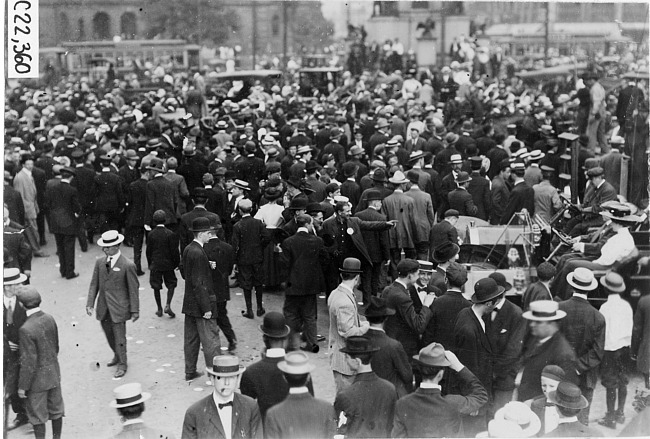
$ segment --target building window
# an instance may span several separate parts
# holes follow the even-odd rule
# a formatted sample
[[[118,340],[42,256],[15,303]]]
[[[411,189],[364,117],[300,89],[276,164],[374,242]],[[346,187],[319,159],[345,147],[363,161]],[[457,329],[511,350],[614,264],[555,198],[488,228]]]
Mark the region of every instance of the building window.
[[[591,4],[591,22],[612,22],[615,17],[615,7],[614,3],[595,3],[595,2]]]
[[[85,26],[84,19],[79,17],[77,26],[78,34],[77,41],[82,41],[86,38],[85,33]]]
[[[110,21],[110,17],[107,13],[103,12],[98,12],[93,19],[93,39],[105,40],[111,38]]]
[[[126,39],[134,39],[137,33],[137,26],[136,17],[134,13],[130,12],[125,12],[121,17],[121,35]]]
[[[280,19],[278,15],[274,15],[272,18],[271,26],[272,30],[272,34],[275,38],[279,35],[280,31]]]
[[[373,16],[399,16],[398,2],[394,1],[375,1],[373,8]]]
[[[648,3],[622,3],[622,20],[624,23],[629,22],[642,22],[647,21],[648,13]]]
[[[411,8],[414,9],[428,9],[429,7],[429,2],[427,1],[412,1],[411,4]]]
[[[67,14],[61,11],[59,18],[59,37],[60,41],[70,41],[72,38],[70,24]]]
[[[557,8],[557,18],[558,22],[564,22],[568,23],[579,22],[581,21],[581,10],[582,6],[578,3],[563,3],[559,2],[556,4]]]

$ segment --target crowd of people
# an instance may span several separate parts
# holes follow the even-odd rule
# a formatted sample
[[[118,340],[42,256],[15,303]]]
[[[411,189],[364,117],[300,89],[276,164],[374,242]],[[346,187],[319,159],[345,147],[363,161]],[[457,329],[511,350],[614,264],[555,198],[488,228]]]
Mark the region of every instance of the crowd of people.
[[[517,81],[474,81],[458,62],[421,82],[413,71],[390,73],[399,80],[372,82],[371,75],[351,76],[329,98],[315,103],[296,94],[297,86],[251,88],[250,95],[220,101],[210,110],[201,72],[172,81],[174,86],[127,96],[116,84],[69,81],[48,89],[15,88],[8,97],[5,118],[4,215],[5,393],[18,417],[8,428],[31,422],[36,438],[44,437],[47,420],[52,420],[55,439],[61,436],[63,412],[55,321],[40,310],[40,294],[30,285],[32,257],[47,257],[40,247],[54,234],[61,277],[75,279],[76,241],[83,253],[96,244],[106,255],[95,262],[86,305],[88,315],[96,314],[114,355],[115,379],[128,375],[126,322],[140,317],[139,285],[147,267],[159,317],[175,318],[173,300],[180,272],[183,282],[185,380],[191,381],[204,374],[196,367],[201,348],[215,391],[186,410],[182,437],[407,437],[536,436],[599,436],[589,425],[589,409],[599,377],[607,392],[607,411],[597,423],[612,429],[624,422],[628,377],[624,366],[631,355],[650,388],[650,300],[641,297],[635,314],[621,295],[626,291],[625,266],[649,262],[640,256],[631,232],[647,226],[647,184],[648,112],[647,91],[634,80],[620,91],[605,91],[594,72],[584,74],[578,90],[532,89]],[[512,287],[498,271],[478,281],[467,294],[468,268],[458,261],[464,237],[455,227],[461,217],[504,227],[537,215],[550,224],[565,207],[561,197],[570,183],[562,133],[578,134],[578,203],[561,228],[564,250],[537,266],[537,280],[525,290],[520,308],[505,296]],[[226,309],[234,286],[243,289],[246,319],[262,318],[264,357],[246,370],[236,355],[237,337]],[[337,394],[334,405],[314,398],[310,353],[318,353],[324,340],[316,331],[318,295],[326,294],[330,328],[327,342]],[[163,435],[145,427],[140,418],[149,395],[136,383],[116,388],[114,406],[125,421],[121,437]],[[265,311],[263,294],[271,289],[285,292],[282,312]],[[599,312],[587,300],[599,285],[609,294]],[[632,156],[628,188],[620,186],[622,155]],[[220,332],[226,336],[228,355],[222,355]],[[550,227],[543,237],[552,243]]]

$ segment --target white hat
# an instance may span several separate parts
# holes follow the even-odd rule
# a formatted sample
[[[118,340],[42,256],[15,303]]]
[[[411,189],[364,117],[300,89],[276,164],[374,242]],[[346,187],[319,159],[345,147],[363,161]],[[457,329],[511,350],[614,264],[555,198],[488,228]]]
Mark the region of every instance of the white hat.
[[[558,303],[552,300],[541,300],[537,301],[531,302],[529,306],[529,310],[523,313],[522,317],[528,320],[537,321],[553,321],[562,319],[566,316],[566,312],[559,309]]]
[[[27,280],[27,276],[25,274],[21,273],[19,268],[5,268],[3,275],[3,285],[10,285],[21,284]]]
[[[120,386],[114,389],[113,392],[115,396],[115,400],[110,402],[109,406],[113,408],[121,408],[136,405],[148,400],[151,396],[151,394],[146,392],[142,392],[142,387],[140,383],[128,383]]]
[[[518,401],[510,401],[503,407],[495,412],[494,419],[496,421],[509,421],[514,423],[521,430],[517,437],[531,437],[537,434],[541,428],[541,422],[538,416],[525,403]]]
[[[593,272],[589,269],[584,267],[578,267],[571,273],[567,274],[567,280],[568,284],[577,289],[581,291],[591,291],[597,288],[598,283],[594,276]]]
[[[124,241],[124,236],[115,230],[110,230],[105,232],[104,232],[98,240],[97,245],[101,247],[109,247],[114,246],[119,244]]]

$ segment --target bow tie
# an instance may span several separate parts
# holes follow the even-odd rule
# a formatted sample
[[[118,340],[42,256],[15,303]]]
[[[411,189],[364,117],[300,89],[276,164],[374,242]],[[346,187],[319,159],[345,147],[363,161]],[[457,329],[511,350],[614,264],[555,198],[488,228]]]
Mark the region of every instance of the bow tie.
[[[219,403],[218,406],[218,407],[220,410],[228,406],[232,407],[233,406],[233,402],[231,400],[230,402],[222,403],[224,404]]]

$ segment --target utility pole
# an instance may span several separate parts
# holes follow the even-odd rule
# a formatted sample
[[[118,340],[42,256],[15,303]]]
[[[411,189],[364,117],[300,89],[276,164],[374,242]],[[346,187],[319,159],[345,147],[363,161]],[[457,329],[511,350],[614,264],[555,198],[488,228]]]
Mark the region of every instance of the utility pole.
[[[283,70],[286,71],[288,61],[287,57],[288,45],[288,4],[287,0],[282,2],[283,22]]]
[[[252,0],[252,68],[254,71],[256,64],[257,40],[257,0]]]
[[[544,55],[545,65],[548,66],[549,64],[549,38],[550,16],[550,9],[549,4],[547,1],[545,4],[545,23],[544,46]]]

